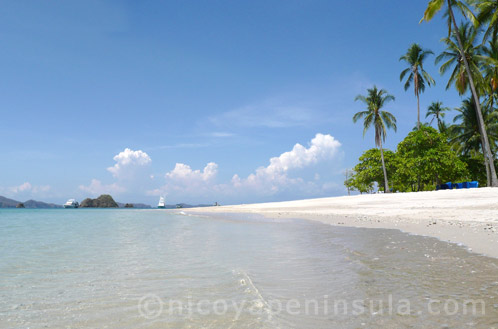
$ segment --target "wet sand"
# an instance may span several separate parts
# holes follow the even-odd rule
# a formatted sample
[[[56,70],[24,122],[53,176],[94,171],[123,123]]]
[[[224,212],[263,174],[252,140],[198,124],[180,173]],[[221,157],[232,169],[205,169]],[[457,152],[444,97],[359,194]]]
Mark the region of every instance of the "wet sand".
[[[183,211],[195,213],[253,213],[276,219],[281,218],[297,218],[317,221],[328,224],[341,226],[395,229],[414,234],[435,237],[442,240],[467,246],[471,251],[498,258],[498,188],[480,188],[443,191],[385,194],[372,194],[280,202],[203,208],[194,208]]]

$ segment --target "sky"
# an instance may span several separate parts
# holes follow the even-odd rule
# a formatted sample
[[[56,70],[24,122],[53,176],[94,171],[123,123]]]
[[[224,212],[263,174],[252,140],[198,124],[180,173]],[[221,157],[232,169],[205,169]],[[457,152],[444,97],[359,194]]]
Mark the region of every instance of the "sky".
[[[354,167],[362,152],[374,146],[373,130],[363,136],[363,126],[352,122],[352,115],[365,107],[353,99],[375,85],[386,90],[397,98],[385,108],[397,117],[398,132],[389,131],[385,146],[392,150],[416,124],[416,99],[412,90],[405,91],[398,78],[406,64],[398,60],[414,41],[438,54],[445,48],[439,40],[447,35],[447,28],[440,14],[430,22],[418,24],[428,1],[357,0],[353,1],[320,0],[286,1],[12,1],[0,3],[0,67],[0,137],[3,145],[0,166],[0,195],[23,201],[30,199],[61,203],[70,198],[82,199],[108,193],[121,202],[143,202],[154,206],[162,195],[168,204],[184,202],[233,204],[345,195],[344,170]],[[424,68],[436,79],[436,86],[425,90],[420,99],[422,116],[430,103],[437,100],[449,107],[458,107],[463,99],[453,90],[444,90],[449,76],[440,76],[432,55]]]

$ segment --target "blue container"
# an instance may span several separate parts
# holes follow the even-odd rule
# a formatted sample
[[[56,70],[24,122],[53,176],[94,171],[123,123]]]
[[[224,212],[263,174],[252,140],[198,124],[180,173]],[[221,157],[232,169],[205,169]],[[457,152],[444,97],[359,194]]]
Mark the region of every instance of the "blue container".
[[[450,190],[453,189],[454,186],[453,186],[452,182],[448,182],[444,185],[446,185],[448,190],[449,188]]]
[[[463,187],[463,183],[457,183],[455,184],[454,184],[457,190],[458,189],[462,189]]]
[[[463,182],[462,185],[463,183],[463,188],[469,188],[470,184],[470,182]]]
[[[473,181],[469,183],[469,188],[478,188],[478,181]]]

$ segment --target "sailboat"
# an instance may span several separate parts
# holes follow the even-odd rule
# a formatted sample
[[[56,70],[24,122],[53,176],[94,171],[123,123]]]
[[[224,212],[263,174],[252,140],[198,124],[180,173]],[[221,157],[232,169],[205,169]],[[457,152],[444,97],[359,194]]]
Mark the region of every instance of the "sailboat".
[[[164,197],[160,197],[159,202],[157,208],[164,209],[165,207],[165,201]]]

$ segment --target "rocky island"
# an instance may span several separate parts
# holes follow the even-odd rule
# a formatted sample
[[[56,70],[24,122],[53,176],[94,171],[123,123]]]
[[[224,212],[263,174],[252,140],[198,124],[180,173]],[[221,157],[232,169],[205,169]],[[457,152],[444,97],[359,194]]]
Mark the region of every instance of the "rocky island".
[[[80,205],[80,208],[117,208],[119,207],[112,197],[112,196],[105,194],[99,196],[99,197],[95,199],[87,198],[82,201]]]

